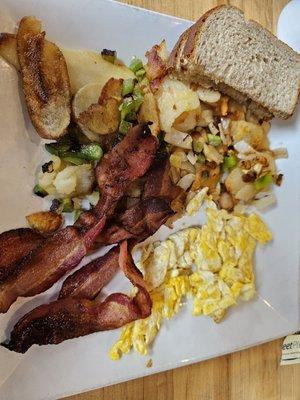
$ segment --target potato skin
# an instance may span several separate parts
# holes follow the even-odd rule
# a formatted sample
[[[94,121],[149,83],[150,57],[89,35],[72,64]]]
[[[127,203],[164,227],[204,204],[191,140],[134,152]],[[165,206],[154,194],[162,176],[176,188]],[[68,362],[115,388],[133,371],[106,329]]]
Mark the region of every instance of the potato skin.
[[[71,106],[71,94],[70,83],[66,63],[63,55],[57,46],[50,42],[45,40],[45,32],[41,32],[41,23],[33,17],[24,17],[20,22],[17,37],[17,52],[22,78],[23,89],[30,118],[38,133],[41,137],[51,139],[56,139],[64,135],[70,122]]]
[[[39,212],[31,214],[25,217],[30,227],[35,230],[41,233],[46,234],[52,233],[59,229],[62,225],[63,219],[62,215],[49,211],[41,211],[43,212]]]

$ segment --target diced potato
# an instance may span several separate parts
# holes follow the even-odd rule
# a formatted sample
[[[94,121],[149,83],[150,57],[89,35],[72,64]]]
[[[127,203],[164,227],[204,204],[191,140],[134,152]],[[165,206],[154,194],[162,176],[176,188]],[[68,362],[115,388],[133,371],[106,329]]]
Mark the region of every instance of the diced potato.
[[[170,155],[170,162],[171,166],[175,167],[176,168],[181,168],[181,164],[185,161],[187,161],[187,157],[184,151],[180,150],[176,150],[175,152]]]
[[[166,133],[165,137],[164,138],[165,142],[169,143],[181,148],[191,150],[192,148],[192,142],[193,142],[192,138],[189,134],[178,131],[176,129],[172,128],[170,132]]]
[[[238,167],[232,170],[228,176],[225,181],[225,185],[228,191],[234,195],[242,188],[245,184],[242,179],[243,174],[240,168]]]
[[[221,96],[220,92],[208,88],[200,87],[197,91],[199,97],[201,101],[209,103],[214,103],[220,100]]]
[[[41,233],[51,233],[59,229],[62,224],[63,220],[62,214],[58,214],[50,211],[46,211],[42,212],[39,212],[31,214],[25,217],[29,225],[32,229],[36,230]]]
[[[192,90],[185,84],[177,80],[166,77],[161,84],[159,89],[156,94],[157,103],[160,115],[161,128],[166,132],[170,132],[171,128],[177,117],[178,117],[184,112],[194,110],[199,108],[200,102],[197,93]]]
[[[254,186],[253,183],[247,183],[235,194],[235,198],[239,200],[241,200],[247,202],[254,198],[256,191]]]
[[[223,162],[223,157],[217,150],[214,146],[205,144],[204,145],[203,151],[205,156],[208,161],[213,161],[219,164]]]
[[[111,77],[116,78],[121,78],[125,79],[130,78],[134,78],[134,74],[126,65],[113,64],[103,59],[100,53],[86,50],[76,50],[61,48],[61,50],[66,60],[71,86],[72,93],[74,94],[82,87],[87,84],[96,83],[103,87],[104,85]]]
[[[199,107],[200,108],[190,111],[186,111],[182,113],[179,117],[177,117],[173,125],[175,129],[176,129],[183,132],[187,132],[193,130],[198,124],[198,120],[201,114],[201,108]]]
[[[189,188],[193,183],[196,175],[191,173],[184,176],[178,181],[177,185],[183,189],[185,191],[189,189]]]
[[[53,183],[55,187],[58,194],[64,196],[79,196],[84,195],[91,192],[94,180],[94,176],[91,164],[84,164],[77,166],[69,166],[64,169],[58,173]]]
[[[250,144],[255,150],[264,150],[268,149],[268,141],[265,130],[259,125],[249,122],[244,121],[231,121],[229,128],[235,144],[236,143],[243,140]]]
[[[139,122],[145,122],[143,123],[152,122],[152,125],[150,125],[150,129],[152,134],[156,136],[157,136],[160,131],[160,127],[159,114],[156,102],[156,100],[152,92],[151,92],[144,94],[144,99],[139,111],[138,118]]]

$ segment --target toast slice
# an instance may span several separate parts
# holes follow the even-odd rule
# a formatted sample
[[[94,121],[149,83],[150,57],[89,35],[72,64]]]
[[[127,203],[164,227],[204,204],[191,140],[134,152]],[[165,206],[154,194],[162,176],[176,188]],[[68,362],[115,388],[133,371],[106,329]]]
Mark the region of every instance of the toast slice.
[[[246,104],[249,109],[260,118],[269,119],[274,116],[279,118],[286,119],[292,115],[298,102],[300,87],[300,55],[256,22],[250,20],[246,20],[242,11],[235,7],[223,5],[210,10],[199,19],[194,25],[181,35],[170,56],[168,63],[169,71],[179,79],[192,83],[214,88],[228,95],[242,104]]]

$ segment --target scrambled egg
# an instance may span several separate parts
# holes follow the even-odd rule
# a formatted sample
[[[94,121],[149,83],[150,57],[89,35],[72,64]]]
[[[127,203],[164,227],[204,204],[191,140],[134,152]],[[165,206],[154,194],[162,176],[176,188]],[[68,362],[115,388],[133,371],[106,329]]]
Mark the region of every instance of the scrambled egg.
[[[202,315],[211,317],[218,323],[224,316],[228,308],[236,304],[238,298],[248,302],[255,294],[255,287],[253,267],[253,254],[257,243],[264,244],[271,240],[272,236],[267,227],[257,214],[250,214],[250,216],[229,214],[226,210],[218,210],[213,201],[207,199],[206,204],[207,223],[203,226],[191,227],[182,230],[169,236],[167,240],[150,244],[143,248],[140,260],[137,265],[144,273],[145,278],[152,288],[150,293],[153,304],[152,314],[148,318],[131,323],[124,327],[120,337],[110,351],[111,359],[117,359],[124,353],[128,353],[132,348],[140,354],[146,355],[149,346],[157,334],[164,319],[170,319],[179,311],[186,296],[193,297],[193,315]],[[202,203],[204,197],[203,192],[192,199],[187,208],[189,214],[193,214]]]

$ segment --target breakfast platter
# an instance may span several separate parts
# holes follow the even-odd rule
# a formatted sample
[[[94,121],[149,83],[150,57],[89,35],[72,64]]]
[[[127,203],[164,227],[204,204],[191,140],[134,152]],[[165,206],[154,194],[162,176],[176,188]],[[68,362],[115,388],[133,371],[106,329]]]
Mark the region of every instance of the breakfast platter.
[[[1,128],[2,135],[0,180],[4,189],[1,194],[0,275],[0,399],[54,399],[204,360],[281,337],[299,330],[299,223],[300,177],[299,144],[300,114],[295,110],[300,82],[298,45],[281,18],[278,36],[293,47],[294,51],[260,27],[246,20],[237,8],[224,6],[212,10],[194,25],[188,21],[106,0],[90,2],[83,8],[80,2],[1,0],[0,33]],[[232,41],[232,48],[224,50],[228,58],[222,59],[220,38],[214,35],[216,23],[222,28],[225,43]],[[247,71],[240,71],[239,59],[249,59]],[[235,51],[236,63],[228,62],[240,41],[243,49]],[[220,70],[218,66],[228,63],[227,68]]]

